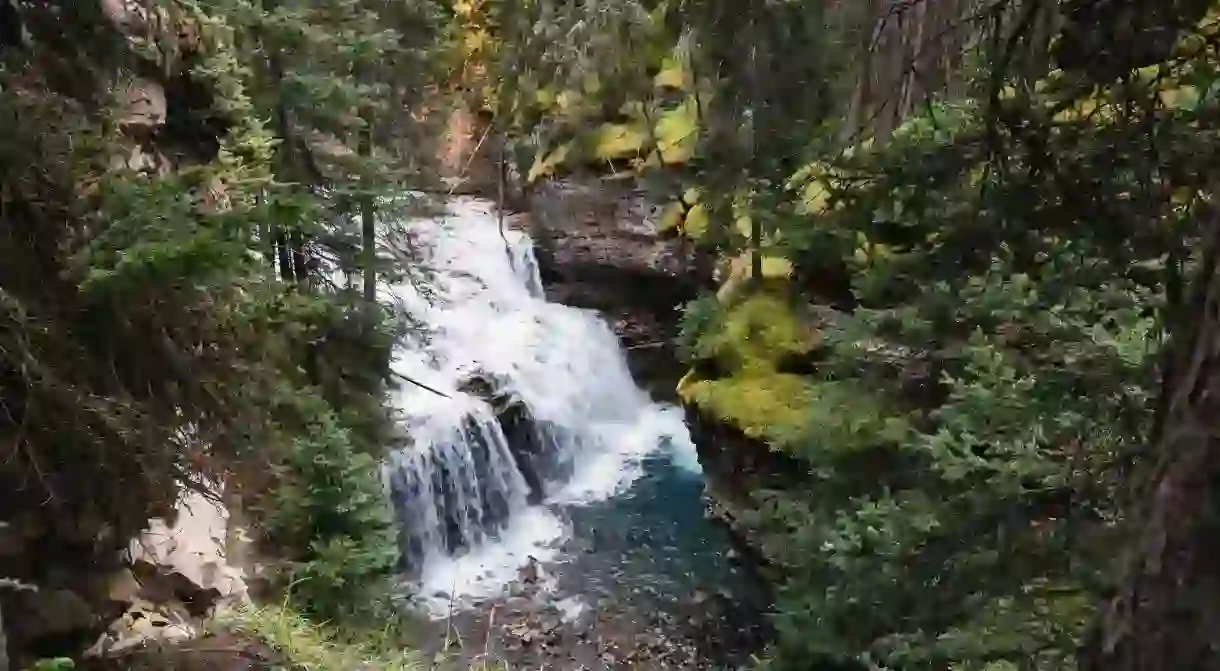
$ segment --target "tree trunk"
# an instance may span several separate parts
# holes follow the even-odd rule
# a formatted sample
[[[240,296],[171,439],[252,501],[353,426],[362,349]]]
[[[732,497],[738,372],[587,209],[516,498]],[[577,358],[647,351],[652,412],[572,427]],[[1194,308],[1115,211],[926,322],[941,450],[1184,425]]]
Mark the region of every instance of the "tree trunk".
[[[769,101],[762,95],[758,59],[758,51],[762,42],[759,27],[757,2],[749,2],[749,33],[751,41],[750,60],[748,73],[751,117],[751,125],[749,137],[750,147],[749,159],[752,173],[759,174],[758,147],[760,134],[771,131],[768,116],[765,112],[769,109]],[[750,224],[750,254],[751,282],[757,285],[762,282],[762,212],[755,212]],[[731,208],[728,219],[732,219]]]
[[[292,233],[292,258],[296,281],[303,289],[308,288],[308,282],[312,268],[311,260],[305,238],[304,234],[299,230]]]
[[[1142,506],[1131,514],[1132,532],[1121,588],[1105,608],[1091,640],[1082,651],[1080,669],[1087,671],[1210,671],[1220,668],[1220,527],[1220,434],[1215,430],[1220,411],[1220,276],[1217,272],[1217,244],[1211,244],[1194,285],[1189,322],[1179,321],[1179,332],[1171,334],[1175,355],[1174,375],[1167,388],[1167,409],[1159,435],[1153,437],[1154,450],[1149,454],[1148,474],[1136,505]],[[1220,219],[1212,223],[1214,241],[1220,231]]]
[[[265,263],[271,278],[274,279],[276,273],[275,240],[272,224],[265,220],[259,223],[259,243]],[[258,195],[260,206],[264,203],[266,197],[265,193]]]
[[[366,302],[371,304],[376,302],[376,237],[375,206],[372,194],[367,192],[362,196],[361,203],[362,238],[362,260],[363,297]],[[371,156],[372,135],[372,119],[370,114],[366,119],[366,126],[363,131],[360,152],[362,156],[367,157]]]
[[[288,242],[287,235],[277,226],[274,234],[275,246],[277,251],[279,271],[281,279],[286,282],[294,282],[295,276],[291,252]]]
[[[6,632],[3,614],[3,604],[0,600],[0,671],[9,671],[10,665],[8,656]]]

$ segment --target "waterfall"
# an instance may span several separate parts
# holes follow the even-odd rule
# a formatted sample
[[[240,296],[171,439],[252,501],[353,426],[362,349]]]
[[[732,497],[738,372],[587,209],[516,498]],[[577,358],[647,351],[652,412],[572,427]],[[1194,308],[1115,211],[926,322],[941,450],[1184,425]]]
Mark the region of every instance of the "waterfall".
[[[399,522],[403,556],[423,595],[487,596],[504,587],[531,556],[546,562],[567,532],[557,508],[605,499],[625,490],[638,477],[643,457],[667,446],[686,455],[683,463],[692,464],[693,449],[679,409],[656,404],[632,380],[616,336],[596,313],[545,301],[531,239],[520,231],[500,231],[491,204],[474,199],[451,201],[445,216],[408,222],[412,240],[423,246],[429,278],[424,286],[396,285],[385,288],[426,332],[404,340],[395,353],[394,371],[441,392],[404,384],[393,401],[409,444],[393,455],[386,465],[386,477]]]

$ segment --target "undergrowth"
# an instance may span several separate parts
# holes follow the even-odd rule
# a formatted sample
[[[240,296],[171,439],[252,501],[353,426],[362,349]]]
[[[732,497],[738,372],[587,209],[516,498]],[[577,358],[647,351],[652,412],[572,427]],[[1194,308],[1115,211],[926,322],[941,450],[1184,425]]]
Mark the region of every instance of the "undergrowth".
[[[427,668],[418,653],[403,648],[396,633],[390,629],[372,630],[335,629],[316,623],[287,607],[276,605],[253,606],[249,605],[239,607],[221,616],[215,625],[219,628],[239,636],[254,638],[282,654],[291,668],[301,668],[313,671],[349,671],[353,669],[377,669],[383,671],[412,671]]]

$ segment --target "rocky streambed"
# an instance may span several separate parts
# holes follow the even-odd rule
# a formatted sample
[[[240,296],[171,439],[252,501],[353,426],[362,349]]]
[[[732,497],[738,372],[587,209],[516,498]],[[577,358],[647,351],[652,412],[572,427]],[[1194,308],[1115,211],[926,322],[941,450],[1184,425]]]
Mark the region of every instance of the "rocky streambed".
[[[456,610],[452,616],[436,622],[430,650],[447,652],[459,665],[486,660],[507,662],[511,668],[542,669],[745,669],[766,640],[764,589],[734,553],[726,529],[705,517],[701,503],[702,482],[680,467],[661,457],[645,465],[647,472],[628,493],[605,502],[566,511],[574,532],[562,545],[554,560],[526,566],[505,594]]]

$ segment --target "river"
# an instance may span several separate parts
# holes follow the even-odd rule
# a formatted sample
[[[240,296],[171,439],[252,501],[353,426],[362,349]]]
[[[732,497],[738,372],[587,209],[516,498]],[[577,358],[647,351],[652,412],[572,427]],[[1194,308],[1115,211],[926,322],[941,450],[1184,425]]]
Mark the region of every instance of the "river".
[[[430,618],[433,632],[425,647],[464,662],[496,659],[529,669],[703,669],[743,667],[764,637],[760,587],[747,568],[737,564],[727,532],[704,517],[702,473],[680,408],[653,401],[632,379],[616,336],[596,313],[546,301],[529,237],[519,231],[501,230],[490,202],[457,198],[443,216],[411,221],[408,230],[423,259],[415,280],[386,288],[415,327],[404,339],[393,362],[396,373],[424,385],[404,384],[394,400],[407,441],[386,466],[386,477],[399,521],[405,572],[413,606]]]

